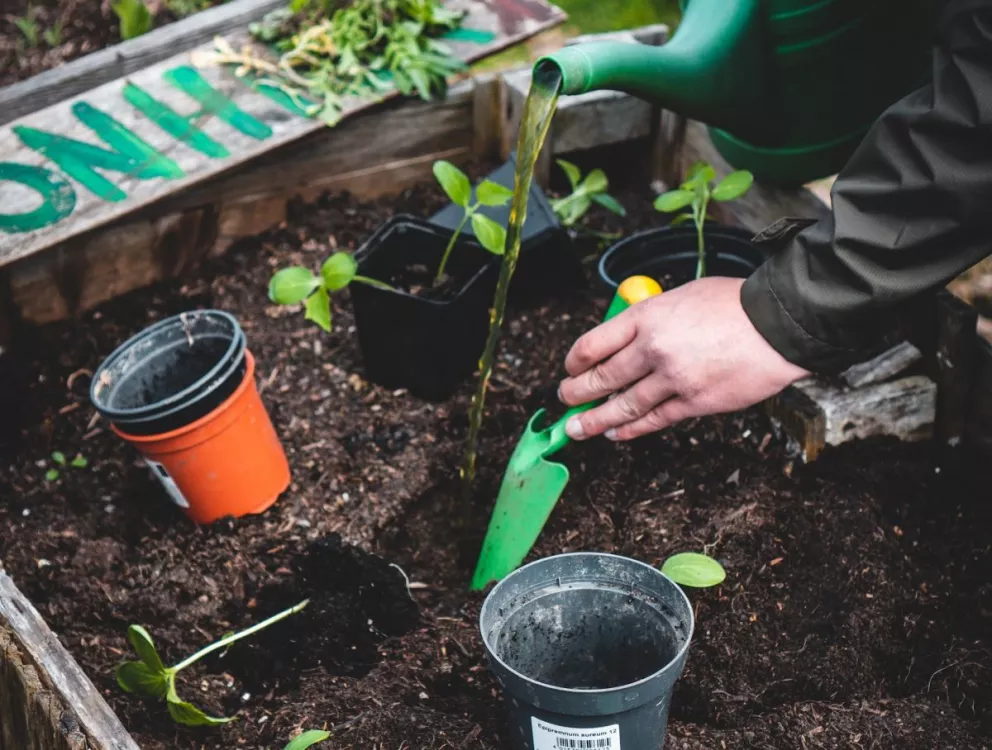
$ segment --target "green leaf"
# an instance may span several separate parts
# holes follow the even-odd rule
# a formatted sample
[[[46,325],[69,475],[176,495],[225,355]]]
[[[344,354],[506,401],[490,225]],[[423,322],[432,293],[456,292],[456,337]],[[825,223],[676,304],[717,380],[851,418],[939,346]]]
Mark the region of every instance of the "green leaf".
[[[719,562],[704,554],[688,552],[676,554],[665,561],[661,569],[663,573],[680,585],[689,587],[702,588],[718,585],[725,580],[726,574]]]
[[[315,323],[323,330],[329,334],[331,330],[332,315],[329,295],[327,291],[324,287],[320,287],[315,294],[311,295],[305,302],[305,318]]]
[[[269,285],[269,297],[273,302],[284,305],[299,303],[311,294],[320,284],[320,280],[308,269],[300,267],[291,267],[278,271],[272,278]]]
[[[140,625],[129,625],[128,632],[128,639],[139,657],[148,667],[157,671],[165,671],[164,665],[155,647],[151,636],[145,628]]]
[[[57,480],[60,476],[60,472],[56,469],[52,468],[47,471],[45,475],[45,479],[50,482]]]
[[[51,455],[53,461],[60,466],[66,466],[66,460],[65,456],[62,452],[58,451],[54,451]]]
[[[190,727],[205,726],[217,726],[226,724],[234,721],[236,717],[211,717],[198,708],[187,702],[168,696],[167,701],[167,709],[172,719],[177,723]]]
[[[305,750],[313,745],[328,739],[331,737],[330,732],[319,730],[309,730],[299,735],[286,745],[284,750]]]
[[[685,213],[677,216],[670,221],[669,226],[677,226],[694,220],[694,216],[690,213]]]
[[[476,195],[479,202],[485,206],[500,206],[504,205],[512,199],[513,191],[500,184],[485,179],[476,189]]]
[[[659,211],[669,213],[679,210],[691,204],[695,194],[685,189],[680,189],[667,192],[658,197],[654,203],[654,208]]]
[[[471,184],[466,174],[449,162],[441,159],[433,164],[433,172],[438,182],[444,191],[454,203],[463,207],[468,207],[471,196]]]
[[[572,163],[562,159],[555,160],[562,169],[564,171],[573,190],[577,188],[581,178],[581,173],[578,167]]]
[[[605,192],[608,188],[608,178],[603,170],[597,168],[588,173],[578,188],[586,193],[593,194]]]
[[[584,195],[577,195],[565,206],[563,214],[561,216],[562,223],[566,226],[572,226],[585,215],[591,205],[591,197]]]
[[[111,5],[113,11],[118,17],[121,36],[125,41],[147,33],[151,29],[153,22],[151,14],[142,0],[119,0]]]
[[[72,460],[70,464],[73,468],[82,469],[88,467],[88,460],[81,454],[77,454]]]
[[[121,664],[117,667],[115,674],[117,683],[124,691],[145,697],[159,699],[165,697],[169,688],[169,673],[163,670],[155,670],[143,662],[129,661]]]
[[[715,169],[710,165],[702,161],[698,161],[691,166],[687,171],[685,181],[681,187],[691,189],[695,187],[697,183],[708,183],[716,177]]]
[[[501,255],[505,252],[506,230],[499,224],[488,217],[477,213],[472,215],[472,225],[476,238],[485,249],[494,254]]]
[[[713,199],[723,202],[733,200],[738,198],[745,194],[750,188],[753,182],[753,176],[748,170],[738,170],[727,175],[711,192]]]
[[[321,275],[324,287],[331,292],[337,291],[347,286],[354,278],[357,271],[357,264],[352,255],[346,252],[340,251],[331,255],[324,263],[321,269]]]
[[[626,211],[622,204],[615,198],[607,193],[599,193],[591,196],[592,200],[612,212],[622,217],[626,215]]]

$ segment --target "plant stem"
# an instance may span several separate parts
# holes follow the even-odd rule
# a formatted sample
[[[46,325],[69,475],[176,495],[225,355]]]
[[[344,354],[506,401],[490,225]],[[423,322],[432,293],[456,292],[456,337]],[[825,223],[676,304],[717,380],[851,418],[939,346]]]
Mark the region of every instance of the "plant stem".
[[[443,278],[448,260],[454,246],[464,227],[471,215],[473,209],[465,208],[465,212],[463,217],[457,226],[445,250],[438,268],[434,281],[434,286],[438,285]]]
[[[372,278],[359,275],[355,275],[352,280],[374,287],[390,291],[397,291],[394,287],[384,282]]]
[[[296,605],[238,633],[230,635],[208,646],[171,668],[171,672],[176,673],[188,667],[208,654],[225,647],[241,639],[249,636],[277,622],[301,611],[309,604],[309,600],[305,600]]]
[[[706,272],[705,244],[704,237],[704,225],[708,204],[708,193],[703,199],[698,213],[695,217],[695,221],[697,232],[697,251],[698,255],[696,275],[697,280],[705,276]]]

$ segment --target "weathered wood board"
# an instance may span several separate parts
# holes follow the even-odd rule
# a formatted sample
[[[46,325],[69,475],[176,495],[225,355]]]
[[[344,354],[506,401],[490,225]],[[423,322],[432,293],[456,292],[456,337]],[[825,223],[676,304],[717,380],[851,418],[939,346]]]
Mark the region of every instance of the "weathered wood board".
[[[0,129],[0,267],[131,213],[170,194],[179,192],[327,126],[305,115],[283,97],[271,98],[243,82],[229,68],[209,65],[197,69],[193,64],[197,51],[212,52],[214,44],[208,43],[22,118]],[[468,12],[461,27],[468,33],[446,40],[454,53],[468,62],[483,57],[563,21],[564,13],[542,0],[451,0],[450,5]],[[375,104],[358,100],[346,103],[345,114],[354,114]],[[236,48],[243,40],[231,39]]]
[[[48,627],[37,611],[0,567],[0,750],[139,750],[137,746],[96,688]]]

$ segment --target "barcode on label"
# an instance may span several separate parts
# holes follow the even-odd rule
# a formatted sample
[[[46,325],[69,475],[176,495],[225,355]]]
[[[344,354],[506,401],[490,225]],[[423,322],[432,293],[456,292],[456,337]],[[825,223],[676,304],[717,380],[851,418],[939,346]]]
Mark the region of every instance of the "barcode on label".
[[[614,746],[611,738],[607,737],[586,740],[582,739],[575,739],[563,737],[556,738],[557,743],[556,747],[566,750],[613,750]]]
[[[619,725],[585,728],[565,727],[532,717],[533,743],[534,750],[621,750]]]

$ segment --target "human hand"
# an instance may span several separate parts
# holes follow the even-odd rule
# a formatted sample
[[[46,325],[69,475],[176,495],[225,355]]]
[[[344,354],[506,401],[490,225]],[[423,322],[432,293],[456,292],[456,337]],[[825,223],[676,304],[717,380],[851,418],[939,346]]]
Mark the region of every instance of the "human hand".
[[[742,279],[712,277],[699,280],[640,302],[579,338],[565,359],[569,376],[560,384],[559,397],[566,405],[575,406],[613,395],[606,403],[569,419],[565,430],[572,439],[581,440],[604,433],[611,440],[624,441],[665,428],[683,419],[743,409],[780,392],[785,387],[810,373],[782,357],[754,328],[740,302]]]

